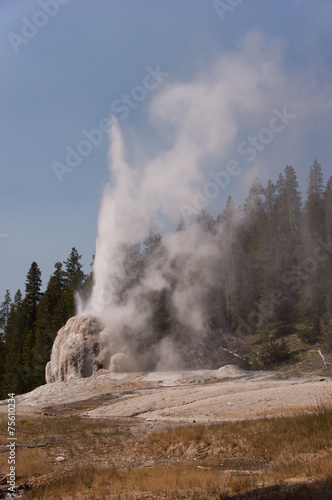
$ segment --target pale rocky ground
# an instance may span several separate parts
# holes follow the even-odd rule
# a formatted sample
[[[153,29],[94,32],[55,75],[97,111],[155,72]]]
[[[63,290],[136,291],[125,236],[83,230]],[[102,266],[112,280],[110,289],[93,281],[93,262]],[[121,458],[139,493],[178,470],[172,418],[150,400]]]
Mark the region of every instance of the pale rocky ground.
[[[327,371],[325,376],[286,372],[247,372],[233,365],[228,365],[216,370],[152,372],[139,372],[133,355],[130,351],[124,332],[111,331],[96,317],[89,315],[71,317],[64,327],[59,330],[52,349],[51,359],[46,368],[46,379],[49,383],[36,389],[28,394],[17,396],[17,414],[59,413],[66,414],[74,413],[92,418],[135,417],[146,420],[185,422],[206,422],[255,417],[263,414],[316,406],[331,396],[331,371]],[[0,413],[5,409],[5,402],[0,403]]]
[[[135,417],[147,421],[192,422],[213,422],[242,419],[271,414],[287,413],[300,408],[309,409],[331,399],[332,389],[332,375],[322,375],[260,371],[256,372],[247,372],[233,365],[228,365],[216,370],[206,370],[181,372],[117,373],[100,370],[89,378],[76,378],[62,382],[56,382],[44,385],[27,394],[16,396],[17,415],[40,414],[74,414],[92,418]],[[7,411],[6,401],[0,401],[0,414]]]

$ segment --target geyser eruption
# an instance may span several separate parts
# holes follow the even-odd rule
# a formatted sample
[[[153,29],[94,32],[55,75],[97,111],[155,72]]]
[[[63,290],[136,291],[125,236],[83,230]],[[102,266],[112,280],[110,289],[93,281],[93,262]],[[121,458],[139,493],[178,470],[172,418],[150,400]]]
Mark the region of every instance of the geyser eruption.
[[[94,284],[90,301],[79,310],[79,314],[96,315],[108,326],[111,356],[120,352],[134,356],[139,366],[153,368],[157,366],[175,367],[183,362],[179,336],[188,353],[188,342],[197,343],[208,330],[205,312],[207,290],[212,290],[216,279],[221,279],[217,256],[222,248],[224,252],[230,252],[233,228],[226,233],[221,229],[213,233],[204,232],[203,225],[195,223],[196,216],[206,204],[197,191],[197,186],[204,186],[212,167],[216,167],[215,176],[238,131],[239,122],[257,118],[270,110],[271,88],[276,84],[277,70],[267,53],[262,52],[262,39],[254,34],[247,38],[242,54],[226,54],[217,59],[211,70],[203,71],[193,82],[166,84],[151,104],[150,116],[170,140],[162,152],[140,164],[129,165],[119,124],[113,116],[110,137],[109,166],[111,177],[104,191],[100,212],[94,269]],[[172,324],[156,336],[154,316],[157,305],[153,302],[156,295],[158,300],[164,300],[172,318]],[[138,247],[148,235],[152,238],[159,232],[148,220],[153,216],[164,238],[160,246],[152,250],[149,256],[144,249],[141,253]],[[174,227],[185,217],[187,225],[174,233]],[[234,214],[234,228],[239,220],[238,214]]]
[[[159,184],[160,171],[169,163],[178,161],[174,151],[166,154],[161,165],[159,157],[148,165],[143,173],[132,168],[126,163],[123,139],[118,122],[113,118],[110,133],[110,163],[111,181],[105,188],[100,211],[94,270],[94,284],[90,300],[78,314],[97,316],[107,327],[105,331],[108,337],[109,363],[103,366],[115,371],[119,365],[117,360],[127,356],[127,368],[179,368],[184,365],[179,347],[175,345],[170,330],[156,336],[153,325],[153,294],[166,292],[169,309],[174,317],[174,321],[181,324],[199,337],[204,331],[203,297],[204,287],[212,284],[212,269],[216,242],[210,234],[203,237],[201,228],[198,224],[166,235],[161,244],[157,227],[150,217],[152,208],[154,213],[163,209],[162,225],[171,223],[175,203],[167,204],[171,211],[162,206],[169,194],[155,193]],[[192,157],[192,170],[198,172],[197,159]],[[177,216],[180,220],[179,204],[182,198],[177,198]],[[140,251],[140,244],[144,240],[146,248]],[[135,360],[130,367],[128,359]],[[200,279],[194,278],[193,274],[200,275]],[[140,342],[144,349],[139,349]],[[193,176],[188,176],[189,182]]]
[[[298,79],[284,74],[279,43],[270,44],[258,33],[251,33],[244,41],[237,53],[225,53],[215,58],[211,67],[204,67],[192,81],[183,83],[164,83],[150,105],[150,116],[157,132],[161,131],[163,138],[163,150],[149,158],[140,159],[141,154],[131,148],[129,162],[119,122],[112,116],[109,158],[110,180],[104,189],[99,216],[95,258],[93,270],[94,284],[90,299],[78,308],[78,313],[86,326],[86,317],[101,324],[90,372],[102,367],[115,370],[158,369],[173,369],[196,364],[193,356],[209,328],[206,310],[217,283],[227,277],[227,255],[231,255],[233,243],[240,219],[239,211],[233,208],[228,215],[227,223],[218,224],[211,232],[204,229],[210,224],[206,213],[201,214],[202,209],[210,210],[233,176],[241,175],[240,180],[250,184],[262,166],[258,161],[250,164],[248,156],[237,157],[239,161],[229,163],[234,151],[243,139],[243,131],[254,132],[270,121],[272,110],[278,105],[282,110],[289,102],[292,113],[310,111],[310,100],[305,89],[299,89]],[[67,347],[74,338],[71,323],[66,330]],[[226,196],[220,196],[219,211],[224,208]],[[56,356],[52,351],[51,366],[56,362]]]

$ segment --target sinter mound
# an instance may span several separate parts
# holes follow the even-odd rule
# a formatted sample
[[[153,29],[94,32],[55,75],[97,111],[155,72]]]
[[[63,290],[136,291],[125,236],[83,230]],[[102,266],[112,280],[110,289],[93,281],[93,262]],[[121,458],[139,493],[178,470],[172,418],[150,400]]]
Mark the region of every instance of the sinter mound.
[[[100,369],[104,368],[113,372],[134,371],[137,367],[131,355],[128,351],[128,347],[121,341],[121,336],[116,332],[110,332],[100,319],[94,316],[85,315],[87,316],[76,316],[69,319],[64,327],[60,329],[54,342],[50,360],[46,367],[45,376],[47,383],[69,380],[75,378],[81,378],[90,377]]]

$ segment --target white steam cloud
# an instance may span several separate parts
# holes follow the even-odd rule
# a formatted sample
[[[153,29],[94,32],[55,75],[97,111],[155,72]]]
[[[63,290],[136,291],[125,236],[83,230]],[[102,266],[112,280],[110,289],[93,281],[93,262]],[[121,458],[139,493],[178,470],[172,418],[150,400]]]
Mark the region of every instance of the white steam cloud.
[[[233,228],[222,228],[215,234],[202,234],[199,225],[192,224],[181,231],[163,234],[163,251],[153,255],[138,283],[129,289],[121,302],[118,296],[118,285],[125,275],[126,250],[145,239],[149,217],[153,217],[161,231],[175,226],[181,219],[181,206],[193,207],[194,189],[203,185],[211,166],[223,165],[242,128],[255,131],[271,118],[272,108],[288,106],[288,111],[297,115],[303,120],[308,113],[321,107],[331,106],[331,101],[313,99],[314,83],[286,73],[283,64],[281,43],[270,43],[258,33],[251,33],[240,45],[237,52],[221,54],[209,65],[205,65],[191,82],[165,82],[150,105],[150,117],[154,125],[167,139],[167,147],[141,165],[130,166],[127,161],[125,144],[119,124],[113,116],[110,134],[109,166],[111,177],[104,191],[100,210],[94,267],[94,283],[91,298],[80,310],[79,314],[92,314],[100,317],[108,326],[104,342],[111,355],[121,352],[136,356],[131,344],[137,333],[149,335],[151,309],[148,298],[150,291],[168,289],[174,318],[197,336],[204,335],[206,324],[204,309],[204,291],[221,278],[216,259],[221,249],[227,253],[231,247]],[[149,354],[155,356],[155,366],[159,368],[174,368],[181,364],[181,357],[170,339],[165,339],[151,347]],[[234,228],[240,218],[234,214]]]

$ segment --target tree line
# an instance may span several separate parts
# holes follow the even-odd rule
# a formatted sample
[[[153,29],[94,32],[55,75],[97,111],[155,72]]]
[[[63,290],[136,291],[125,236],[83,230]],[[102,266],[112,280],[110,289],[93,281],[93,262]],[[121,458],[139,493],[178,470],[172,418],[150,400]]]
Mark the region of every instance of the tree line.
[[[49,360],[53,342],[58,331],[66,322],[69,318],[75,315],[75,291],[81,289],[83,293],[89,288],[91,281],[91,275],[86,276],[82,270],[81,257],[76,248],[72,248],[69,257],[64,263],[56,261],[54,271],[49,280],[45,291],[41,293],[42,285],[41,272],[36,262],[32,263],[26,276],[25,289],[25,296],[19,289],[12,300],[8,289],[0,308],[0,358],[1,396],[5,398],[9,391],[18,394],[23,393],[45,383],[44,373],[46,364]]]
[[[332,351],[332,176],[325,185],[321,165],[315,160],[309,171],[306,199],[302,200],[294,167],[287,165],[274,184],[270,179],[265,187],[259,179],[255,180],[242,208],[229,196],[222,212],[215,217],[203,209],[196,219],[206,237],[220,235],[214,262],[214,274],[218,277],[201,296],[206,320],[206,333],[188,353],[188,365],[217,367],[223,361],[220,352],[238,352],[242,361],[253,359],[244,346],[247,335],[260,334],[262,356],[254,361],[254,366],[265,366],[288,357],[287,336],[296,330],[303,342],[313,344],[318,342],[328,351]],[[0,389],[2,398],[9,392],[20,393],[29,391],[45,382],[44,373],[57,332],[75,312],[75,292],[79,291],[83,299],[87,299],[91,291],[93,277],[83,273],[79,252],[74,247],[65,263],[57,262],[45,290],[42,294],[41,272],[36,262],[32,263],[26,277],[24,297],[19,289],[12,299],[8,290],[0,307]],[[149,301],[152,311],[149,328],[153,335],[136,337],[137,349],[141,351],[168,335],[181,345],[189,345],[190,331],[174,318],[170,296],[172,287],[150,292],[145,299]],[[126,249],[125,274],[118,283],[118,301],[125,301],[129,291],[139,283],[149,262],[159,253],[159,259],[164,257],[163,238],[152,221],[144,241]],[[194,287],[199,281],[199,268],[192,278]],[[175,231],[186,231],[185,224],[181,221]]]
[[[201,227],[204,239],[212,239],[216,255],[198,259],[190,276],[190,286],[203,289],[200,296],[205,318],[205,335],[197,337],[175,318],[171,299],[177,275],[182,276],[181,269],[187,263],[180,258],[171,263],[173,272],[167,288],[149,293],[147,298],[152,307],[150,331],[153,335],[137,337],[143,349],[167,336],[186,347],[184,355],[189,367],[214,368],[226,361],[241,362],[244,367],[270,367],[290,357],[287,341],[288,335],[296,332],[305,344],[317,344],[329,352],[332,348],[332,176],[325,185],[321,166],[316,159],[309,171],[306,199],[302,200],[294,168],[288,164],[275,183],[269,180],[265,186],[256,178],[242,207],[238,206],[231,197],[227,199],[224,210],[215,217],[203,209],[197,216],[196,221]],[[167,252],[156,226],[152,224],[142,250],[138,244],[129,249],[127,255],[127,279],[122,280],[119,287],[120,301],[125,301],[127,292],[138,284],[150,259],[157,255],[157,259],[168,259]],[[246,344],[246,336],[259,334],[259,357]],[[207,288],[203,273],[213,275]],[[185,225],[182,221],[175,231],[186,231]]]

